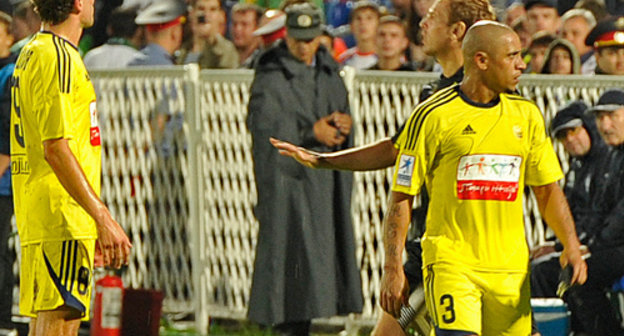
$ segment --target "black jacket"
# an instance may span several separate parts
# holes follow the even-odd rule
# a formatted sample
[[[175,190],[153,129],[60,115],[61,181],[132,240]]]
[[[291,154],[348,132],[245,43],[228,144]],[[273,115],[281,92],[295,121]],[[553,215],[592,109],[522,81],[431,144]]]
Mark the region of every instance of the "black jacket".
[[[624,144],[611,149],[607,156],[606,170],[598,185],[597,197],[595,199],[595,205],[600,209],[600,215],[598,219],[593,221],[587,221],[593,225],[584,229],[589,233],[588,244],[591,250],[605,248],[620,247],[624,248],[624,148]]]
[[[258,201],[254,211],[259,223],[258,239],[248,314],[250,320],[266,325],[308,320],[313,318],[347,314],[361,311],[363,303],[359,272],[355,256],[355,242],[350,213],[352,176],[350,172],[306,168],[290,158],[281,156],[268,140],[270,136],[322,152],[341,149],[349,145],[350,140],[339,148],[329,148],[316,141],[312,128],[317,120],[336,111],[349,112],[347,91],[338,73],[339,67],[324,48],[318,48],[315,66],[309,67],[291,56],[284,41],[263,53],[258,60],[248,108],[247,126],[252,136],[252,149]]]
[[[575,221],[577,233],[583,244],[587,244],[591,238],[599,233],[603,216],[605,211],[604,206],[598,202],[600,194],[608,176],[610,152],[609,148],[602,139],[597,129],[593,115],[584,114],[581,117],[583,121],[583,125],[590,137],[591,141],[591,148],[587,155],[580,157],[571,157],[569,161],[569,169],[566,175],[566,182],[564,188],[565,194]]]

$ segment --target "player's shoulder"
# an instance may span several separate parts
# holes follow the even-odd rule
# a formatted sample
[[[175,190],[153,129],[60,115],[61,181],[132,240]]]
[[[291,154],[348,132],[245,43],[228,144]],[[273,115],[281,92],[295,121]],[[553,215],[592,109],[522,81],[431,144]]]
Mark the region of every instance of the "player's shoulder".
[[[501,96],[505,99],[509,101],[510,103],[519,107],[538,109],[538,107],[534,101],[523,96],[516,92],[511,92],[513,93],[503,93]]]
[[[427,125],[437,124],[437,121],[445,119],[448,114],[452,112],[452,108],[446,108],[452,106],[454,101],[459,97],[458,86],[451,86],[438,91],[424,101],[417,105],[412,113],[408,122],[408,128],[412,130],[416,130],[416,134],[420,132],[419,130]]]
[[[448,110],[446,107],[449,107],[459,96],[459,85],[453,85],[438,91],[433,94],[428,98],[416,106],[414,113],[416,114],[439,115],[445,114]]]
[[[77,51],[76,47],[70,42],[59,36],[49,32],[42,31],[36,34],[24,48],[23,52],[25,51],[31,54],[35,58],[47,63],[53,62],[55,63],[60,62],[64,62],[68,59],[74,56]]]

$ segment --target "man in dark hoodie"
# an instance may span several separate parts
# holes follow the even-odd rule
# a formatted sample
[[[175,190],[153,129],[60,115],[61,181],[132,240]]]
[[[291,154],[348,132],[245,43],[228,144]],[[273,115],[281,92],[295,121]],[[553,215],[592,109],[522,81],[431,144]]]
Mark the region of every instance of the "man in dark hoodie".
[[[361,282],[355,256],[355,241],[350,216],[351,173],[335,171],[306,169],[293,160],[282,156],[271,146],[270,137],[276,137],[323,153],[346,148],[351,144],[351,122],[347,92],[339,73],[338,65],[324,47],[320,47],[322,11],[308,3],[290,5],[286,11],[287,38],[264,52],[258,60],[248,108],[247,126],[252,136],[252,149],[258,201],[254,211],[259,223],[258,239],[248,314],[250,320],[266,326],[272,326],[280,335],[308,335],[311,319],[360,312],[363,304]]]
[[[604,100],[604,93],[597,106],[591,109],[596,112],[596,122],[592,116],[584,113],[587,108],[584,103],[575,102],[560,111],[552,122],[551,129],[553,135],[562,142],[570,157],[570,167],[566,177],[565,193],[575,220],[577,232],[587,254],[588,280],[584,285],[571,287],[563,296],[572,314],[572,329],[578,333],[586,333],[590,335],[622,335],[623,331],[620,326],[614,310],[605,294],[607,289],[618,279],[624,275],[624,246],[622,238],[624,231],[620,221],[624,212],[622,168],[624,160],[621,150],[616,147],[623,142],[613,141],[606,137],[613,132],[600,124],[613,124],[608,119],[616,113],[607,109],[617,109],[618,104]],[[559,267],[556,258],[548,259],[545,254],[559,250],[558,244],[539,248],[533,256],[546,262],[533,262],[531,280],[532,295],[536,297],[552,297],[562,293],[557,293]],[[624,92],[619,90],[622,108],[624,111]],[[613,95],[606,92],[607,99]],[[615,146],[611,151],[607,145]]]

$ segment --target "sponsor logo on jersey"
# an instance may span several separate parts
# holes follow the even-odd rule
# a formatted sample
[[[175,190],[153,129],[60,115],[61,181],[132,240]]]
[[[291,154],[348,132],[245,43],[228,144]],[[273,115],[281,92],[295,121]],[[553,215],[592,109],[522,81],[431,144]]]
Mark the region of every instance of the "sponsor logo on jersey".
[[[476,133],[470,125],[467,125],[463,130],[461,134],[464,135],[472,135],[476,134]]]
[[[96,102],[94,101],[89,104],[90,112],[90,125],[91,123],[90,132],[90,142],[92,146],[101,146],[101,139],[97,111]]]
[[[11,169],[11,173],[13,176],[22,175],[30,175],[30,167],[27,159],[26,154],[19,154],[11,153],[11,163],[10,167]]]
[[[522,158],[518,156],[487,154],[481,154],[479,155],[467,155],[460,158],[457,173],[457,194],[459,199],[470,200],[488,200],[513,201],[517,198],[519,185],[520,173],[520,167],[522,162]]]
[[[402,154],[400,157],[399,166],[397,174],[397,184],[400,185],[409,187],[411,185],[413,170],[414,169],[415,157],[413,156]]]

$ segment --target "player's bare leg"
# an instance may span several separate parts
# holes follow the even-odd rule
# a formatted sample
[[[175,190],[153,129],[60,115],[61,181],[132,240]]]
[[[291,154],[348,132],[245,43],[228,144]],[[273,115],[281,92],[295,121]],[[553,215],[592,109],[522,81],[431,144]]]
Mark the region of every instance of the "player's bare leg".
[[[29,331],[28,336],[35,336],[35,334],[37,319],[32,317],[29,323]]]
[[[72,308],[64,306],[55,310],[49,311],[41,311],[37,313],[37,318],[30,322],[30,327],[29,336],[74,336],[78,335],[81,317],[78,311]]]

